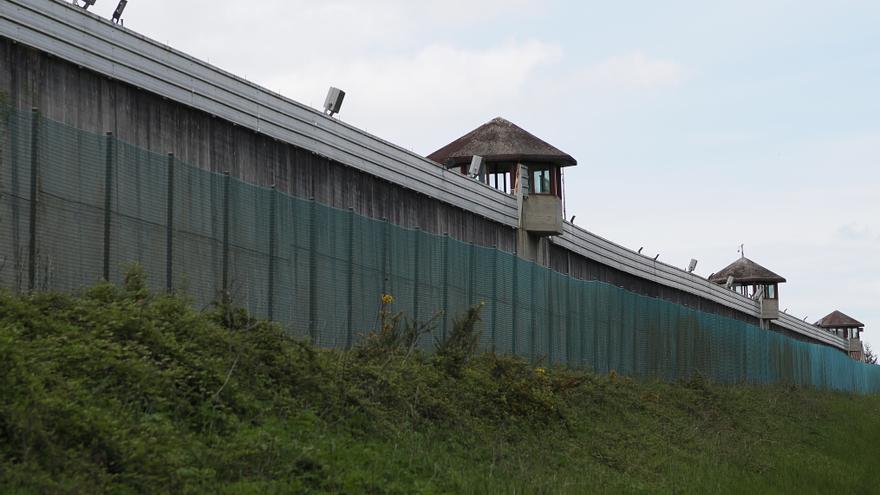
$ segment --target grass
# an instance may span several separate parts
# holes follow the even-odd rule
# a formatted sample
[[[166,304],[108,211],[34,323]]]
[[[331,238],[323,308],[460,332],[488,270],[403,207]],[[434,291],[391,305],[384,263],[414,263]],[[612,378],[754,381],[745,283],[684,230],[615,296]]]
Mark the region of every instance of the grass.
[[[0,295],[0,493],[219,493],[224,494],[327,493],[880,493],[875,467],[880,456],[880,398],[785,387],[718,386],[698,379],[680,383],[638,382],[623,377],[533,366],[519,359],[472,352],[479,307],[460,317],[458,332],[436,356],[412,350],[414,334],[425,330],[391,314],[392,302],[387,302],[381,326],[350,352],[317,349],[287,337],[277,327],[224,307],[198,313],[184,299],[148,293],[135,272],[124,288],[101,285],[79,296],[44,294],[26,296]]]

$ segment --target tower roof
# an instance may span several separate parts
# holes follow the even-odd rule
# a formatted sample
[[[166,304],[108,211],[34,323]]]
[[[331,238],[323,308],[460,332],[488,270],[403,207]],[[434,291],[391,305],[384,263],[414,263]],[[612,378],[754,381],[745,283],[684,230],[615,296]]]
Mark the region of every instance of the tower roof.
[[[824,328],[852,328],[863,327],[864,324],[837,310],[836,310],[818,321],[814,325]]]
[[[486,161],[505,161],[554,163],[560,166],[569,166],[577,164],[576,160],[572,157],[502,117],[497,117],[452,142],[429,155],[428,158],[445,166],[450,160],[455,164],[469,163],[474,155],[482,156]]]
[[[745,257],[742,257],[713,275],[709,280],[715,283],[724,284],[729,276],[734,276],[734,283],[745,284],[776,283],[785,283],[786,279]]]

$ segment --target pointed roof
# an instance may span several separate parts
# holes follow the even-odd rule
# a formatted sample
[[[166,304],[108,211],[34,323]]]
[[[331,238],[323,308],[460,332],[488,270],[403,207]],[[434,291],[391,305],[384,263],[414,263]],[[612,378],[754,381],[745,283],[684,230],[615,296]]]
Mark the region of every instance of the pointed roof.
[[[818,321],[814,325],[824,328],[849,328],[864,327],[864,324],[837,310],[836,310]]]
[[[742,284],[775,283],[783,283],[787,281],[784,278],[760,265],[745,257],[742,257],[713,275],[709,280],[715,283],[722,284],[726,283],[728,276],[733,275],[735,283]]]
[[[431,154],[427,158],[446,166],[450,160],[455,164],[469,163],[474,155],[482,156],[487,161],[548,162],[563,166],[569,166],[578,164],[574,158],[505,119],[498,117],[477,128]]]

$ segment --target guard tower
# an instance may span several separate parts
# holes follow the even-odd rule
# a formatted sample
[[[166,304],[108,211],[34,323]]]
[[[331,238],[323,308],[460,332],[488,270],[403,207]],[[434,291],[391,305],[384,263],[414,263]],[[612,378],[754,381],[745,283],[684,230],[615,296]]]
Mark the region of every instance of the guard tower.
[[[848,353],[852,359],[863,361],[865,358],[864,350],[860,339],[860,335],[864,330],[864,324],[845,314],[836,310],[815,323],[815,325],[844,339],[848,345]]]
[[[563,234],[563,168],[578,164],[574,158],[505,119],[498,117],[468,133],[431,154],[427,157],[448,169],[459,171],[485,183],[494,188],[516,197],[519,208],[519,221],[517,255],[544,265],[549,265],[549,244],[546,237]]]
[[[763,328],[769,329],[769,321],[779,318],[778,284],[787,282],[784,278],[743,256],[741,258],[711,276],[710,281],[727,287],[745,296],[760,301],[761,311],[760,317]]]

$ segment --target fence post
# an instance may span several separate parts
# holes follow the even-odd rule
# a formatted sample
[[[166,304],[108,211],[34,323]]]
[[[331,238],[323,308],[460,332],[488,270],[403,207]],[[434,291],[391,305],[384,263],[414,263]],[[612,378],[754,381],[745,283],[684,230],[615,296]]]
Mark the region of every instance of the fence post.
[[[225,303],[232,299],[229,292],[229,253],[230,249],[229,232],[230,204],[230,194],[231,176],[229,171],[224,171],[224,185],[223,218],[222,216],[223,226],[222,255],[222,271],[221,284],[222,296]]]
[[[10,144],[11,180],[12,193],[11,198],[12,232],[12,258],[13,264],[15,291],[21,291],[22,287],[21,259],[20,240],[20,218],[19,203],[21,195],[19,180],[19,165],[20,156],[18,142],[18,137],[20,133],[19,125],[21,124],[21,119],[15,110],[9,112],[8,117],[9,140]]]
[[[413,273],[414,279],[413,302],[413,321],[415,325],[418,325],[419,317],[419,292],[420,270],[419,272],[420,254],[419,256],[421,231],[420,227],[416,227],[413,233],[414,235],[414,269]]]
[[[512,348],[511,352],[515,357],[517,354],[517,340],[519,315],[518,298],[518,285],[519,257],[515,253],[513,256],[512,284],[512,295],[511,299],[512,313]]]
[[[569,367],[571,366],[574,355],[574,350],[572,346],[572,337],[574,322],[574,313],[571,308],[571,293],[574,280],[571,276],[571,264],[569,258],[569,267],[568,276],[563,279],[565,282],[565,360]]]
[[[317,259],[317,235],[318,231],[316,217],[316,202],[314,197],[310,197],[309,245],[309,314],[309,334],[313,344],[318,344],[317,325]]]
[[[389,276],[388,272],[389,230],[388,218],[382,217],[382,236],[381,253],[382,261],[381,259],[382,293],[383,295],[388,293],[388,286]]]
[[[493,271],[491,295],[492,312],[491,335],[491,350],[494,354],[496,351],[498,308],[497,292],[498,278],[498,247],[496,243],[493,247]]]
[[[175,193],[174,189],[175,181],[175,162],[173,153],[167,153],[167,164],[166,171],[167,171],[166,226],[166,291],[170,293],[173,289],[173,243],[174,221],[174,199]]]
[[[270,190],[269,240],[268,265],[268,287],[267,316],[270,321],[274,320],[274,288],[276,245],[276,226],[277,204],[277,194],[276,187],[273,183]]]
[[[112,179],[114,157],[113,148],[113,132],[107,132],[105,143],[106,152],[105,161],[105,192],[104,215],[103,264],[103,277],[105,281],[110,281],[110,251],[112,194]]]
[[[558,317],[554,316],[553,303],[558,297],[558,293],[556,299],[553,298],[553,294],[555,285],[555,273],[551,271],[547,272],[547,278],[548,282],[545,288],[545,305],[547,313],[546,323],[547,325],[547,349],[548,365],[553,365],[554,356],[553,347],[553,335],[557,321],[558,323]]]
[[[468,274],[467,303],[468,307],[473,306],[475,294],[475,266],[476,262],[475,257],[475,246],[472,240],[468,245],[469,249]]]
[[[29,224],[28,290],[32,292],[35,288],[36,276],[36,255],[37,251],[36,246],[37,212],[38,190],[38,177],[39,169],[38,157],[39,145],[38,138],[40,118],[39,109],[35,107],[32,108],[31,121],[30,152],[31,150],[30,176],[30,201]]]
[[[349,265],[347,285],[347,294],[346,298],[347,302],[346,328],[347,332],[346,343],[346,349],[351,349],[353,342],[353,288],[355,267],[354,260],[354,207],[348,207],[348,259]]]
[[[536,283],[536,266],[533,262],[530,267],[530,289],[531,319],[530,344],[530,361],[534,363],[536,356],[536,326],[537,322],[536,315],[535,287]]]
[[[441,333],[441,342],[446,341],[446,331],[448,322],[449,306],[449,283],[448,279],[449,261],[449,249],[450,237],[448,232],[444,232],[444,239],[442,261],[442,282],[441,284],[443,289],[442,300],[442,309],[443,311]]]
[[[589,307],[586,301],[587,297],[586,282],[581,279],[578,283],[579,303],[581,311],[579,323],[579,366],[583,367],[586,360],[586,347],[587,309]],[[594,367],[595,369],[595,363],[593,363]]]

